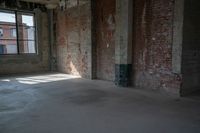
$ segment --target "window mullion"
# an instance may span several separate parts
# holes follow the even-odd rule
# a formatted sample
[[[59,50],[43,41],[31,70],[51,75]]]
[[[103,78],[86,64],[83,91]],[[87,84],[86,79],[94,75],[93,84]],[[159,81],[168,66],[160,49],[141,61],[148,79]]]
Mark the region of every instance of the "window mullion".
[[[17,44],[17,48],[18,54],[20,54],[19,41],[19,34],[18,30],[19,32],[18,27],[18,15],[17,11],[15,11],[16,25],[16,32]]]

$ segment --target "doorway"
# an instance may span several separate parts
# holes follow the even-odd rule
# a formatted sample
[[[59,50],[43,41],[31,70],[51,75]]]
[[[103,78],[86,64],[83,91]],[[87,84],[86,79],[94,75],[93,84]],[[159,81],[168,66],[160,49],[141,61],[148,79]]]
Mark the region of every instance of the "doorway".
[[[94,15],[95,34],[96,54],[96,78],[99,79],[111,81],[114,81],[115,75],[115,20],[116,0],[95,0],[94,5],[95,6],[94,11]]]

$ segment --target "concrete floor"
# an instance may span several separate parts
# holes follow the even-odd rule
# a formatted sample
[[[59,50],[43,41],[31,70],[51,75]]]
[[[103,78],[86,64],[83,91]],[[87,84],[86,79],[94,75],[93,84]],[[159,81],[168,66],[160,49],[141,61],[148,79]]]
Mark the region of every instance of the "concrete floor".
[[[24,76],[0,79],[0,133],[162,133],[200,133],[200,100],[193,98],[174,98],[151,91],[136,89],[116,87],[113,83],[101,81],[92,81],[62,74],[45,74],[41,76]]]

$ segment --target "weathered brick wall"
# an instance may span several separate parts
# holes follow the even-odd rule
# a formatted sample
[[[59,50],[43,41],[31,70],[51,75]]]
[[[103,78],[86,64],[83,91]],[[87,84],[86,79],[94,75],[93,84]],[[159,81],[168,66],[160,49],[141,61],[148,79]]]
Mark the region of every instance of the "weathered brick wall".
[[[57,21],[56,19],[57,25],[56,31],[57,35],[57,53],[58,71],[70,74],[77,75],[87,78],[91,78],[91,62],[92,64],[91,57],[91,4],[90,0],[81,1],[77,0],[79,1],[73,1],[73,4],[64,11],[57,10]]]
[[[135,85],[141,87],[158,89],[168,91],[168,92],[178,94],[181,82],[181,78],[180,75],[176,75],[172,73],[172,40],[173,20],[174,0],[135,0],[134,19],[134,26],[133,59],[134,64],[133,67],[133,81]]]
[[[183,84],[181,93],[184,94],[189,93],[198,89],[200,89],[200,18],[199,20],[200,12],[200,1],[198,0],[186,0],[185,3],[184,19],[183,38],[183,42],[182,61],[182,66],[183,80]]]
[[[96,39],[95,45],[96,43],[97,59],[96,57],[97,63],[97,72],[96,70],[97,78],[100,79],[109,80],[114,81],[115,75],[115,26],[116,4],[116,0],[95,0],[94,4],[95,8],[93,16],[94,17],[95,29],[96,33],[94,37],[96,38],[95,41]]]

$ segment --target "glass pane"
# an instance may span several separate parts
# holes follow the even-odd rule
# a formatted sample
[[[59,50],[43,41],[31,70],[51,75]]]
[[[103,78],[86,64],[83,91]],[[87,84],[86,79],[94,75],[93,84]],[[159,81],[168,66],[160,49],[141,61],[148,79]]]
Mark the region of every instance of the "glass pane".
[[[27,14],[20,12],[18,12],[18,18],[17,16],[18,24],[18,30],[19,46],[19,52],[22,54],[28,54],[26,53],[34,54],[36,53],[35,40],[35,32],[34,19],[34,15],[32,14]]]
[[[17,54],[17,41],[15,40],[0,40],[0,54]]]
[[[16,26],[14,25],[8,25],[10,24],[2,25],[0,23],[0,39],[16,39]]]
[[[36,41],[19,41],[19,45],[20,53],[24,54],[23,53],[25,54],[28,53],[35,54],[36,53],[35,42]]]
[[[10,13],[0,12],[0,22],[1,24],[5,22],[7,25],[8,23],[12,24],[16,22],[15,15],[14,13]]]
[[[29,40],[34,41],[35,39],[35,27],[31,27],[19,26],[18,30],[19,34],[19,40],[25,41],[24,40],[26,41]]]
[[[8,12],[0,11],[0,54],[17,54],[17,46],[16,31],[14,34],[13,29],[16,29],[16,22],[15,13],[13,12]]]
[[[11,34],[11,38],[12,37],[16,38],[17,36],[16,28],[11,28],[11,32],[10,30]]]
[[[23,24],[25,24],[27,26],[34,26],[34,20],[33,16],[29,15],[22,15],[22,20]]]
[[[18,25],[21,26],[27,26],[31,27],[35,26],[34,23],[34,15],[32,14],[27,14],[29,15],[18,12],[17,21],[18,19]]]

